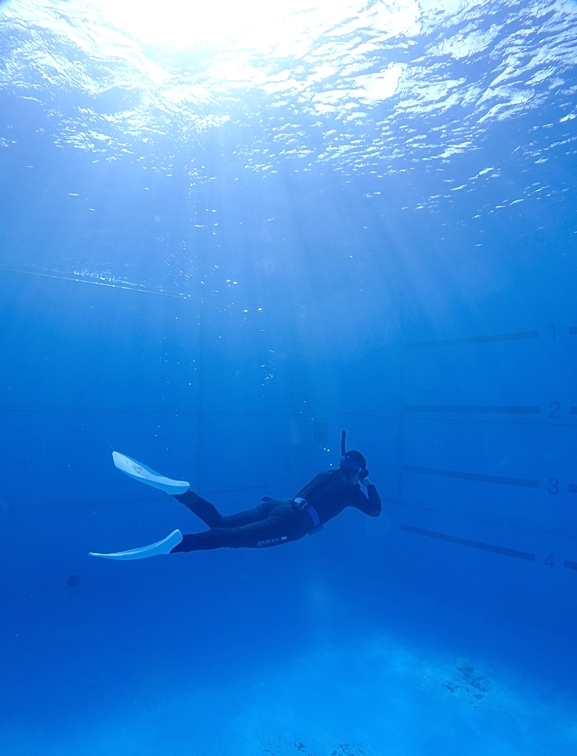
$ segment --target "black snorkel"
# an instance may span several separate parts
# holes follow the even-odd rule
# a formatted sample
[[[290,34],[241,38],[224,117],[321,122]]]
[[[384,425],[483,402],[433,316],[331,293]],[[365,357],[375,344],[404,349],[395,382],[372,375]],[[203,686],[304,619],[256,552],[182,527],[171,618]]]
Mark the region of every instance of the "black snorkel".
[[[359,452],[351,451],[351,456],[348,455],[346,451],[346,431],[342,429],[341,436],[341,450],[340,469],[355,473],[358,472],[361,480],[368,477],[369,472],[365,466],[364,457]],[[357,457],[364,461],[361,463]]]

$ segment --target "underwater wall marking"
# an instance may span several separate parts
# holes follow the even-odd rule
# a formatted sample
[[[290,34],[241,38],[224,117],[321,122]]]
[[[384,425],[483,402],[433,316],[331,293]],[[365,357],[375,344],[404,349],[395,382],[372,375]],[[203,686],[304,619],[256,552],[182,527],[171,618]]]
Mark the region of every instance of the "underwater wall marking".
[[[521,406],[469,405],[403,405],[403,412],[446,413],[496,414],[541,414],[541,407],[537,406]],[[577,414],[577,406],[575,414]]]
[[[521,522],[504,522],[488,517],[413,503],[404,501],[402,477],[404,473],[523,488],[540,489],[552,496],[562,493],[577,494],[577,483],[562,483],[559,477],[545,477],[541,480],[494,475],[410,464],[404,464],[406,435],[405,420],[440,423],[491,424],[513,427],[521,425],[574,428],[577,405],[568,406],[569,402],[552,401],[547,405],[491,403],[483,404],[408,403],[405,398],[407,369],[420,369],[420,360],[408,367],[405,357],[412,351],[509,342],[520,342],[538,339],[558,343],[561,335],[577,336],[577,326],[561,328],[554,324],[547,328],[467,337],[408,342],[401,339],[401,380],[399,424],[399,458],[400,462],[399,505],[415,510],[424,510],[441,515],[476,520],[495,526],[506,527],[575,540],[577,536],[557,527],[539,527]],[[561,565],[568,570],[577,571],[577,561],[563,558],[557,564],[553,551],[544,544],[542,558],[536,552],[517,549],[404,523],[399,525],[401,531],[435,540],[481,550],[532,562],[542,563],[550,569]],[[466,390],[468,377],[465,373],[462,390]],[[530,358],[535,359],[536,353],[532,349]],[[566,416],[568,409],[571,419]]]
[[[441,532],[428,530],[405,524],[401,524],[399,527],[402,531],[454,544],[511,557],[527,561],[536,562],[537,558],[536,554],[532,552],[528,552],[479,541],[464,538]],[[554,553],[550,552],[543,561],[544,565],[552,569],[556,566],[554,558]],[[563,567],[577,572],[577,562],[568,560],[563,560]]]
[[[559,401],[549,402],[548,410],[544,411],[540,406],[505,406],[501,408],[497,405],[403,405],[403,412],[398,416],[402,419],[409,417],[413,419],[424,419],[455,421],[474,423],[511,423],[513,420],[492,417],[488,416],[498,414],[519,416],[538,415],[543,419],[557,421],[554,425],[575,427],[575,421],[568,422],[564,421],[560,413],[562,409],[562,405]],[[538,419],[527,418],[516,420],[516,424],[541,424]],[[577,415],[577,406],[570,408],[570,415]],[[467,414],[476,415],[484,417],[466,417]],[[436,413],[443,417],[435,417]],[[449,417],[453,414],[457,417]]]
[[[537,556],[533,553],[512,549],[474,540],[459,537],[435,531],[419,528],[401,523],[400,529],[411,533],[470,547],[530,561],[535,561]]]
[[[539,330],[528,331],[491,335],[429,341],[408,343],[404,344],[404,349],[418,349],[438,347],[467,345],[472,344],[483,344],[487,343],[540,338],[540,331]]]
[[[481,482],[530,488],[539,488],[539,481],[533,480],[506,477],[446,470],[408,465],[403,465],[403,471],[419,474],[452,478]]]

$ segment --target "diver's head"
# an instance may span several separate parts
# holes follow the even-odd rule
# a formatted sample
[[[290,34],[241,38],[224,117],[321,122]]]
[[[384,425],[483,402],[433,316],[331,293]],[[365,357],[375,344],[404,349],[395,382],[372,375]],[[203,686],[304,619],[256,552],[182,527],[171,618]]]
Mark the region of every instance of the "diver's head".
[[[363,455],[359,452],[355,450],[349,450],[342,455],[340,459],[340,469],[343,473],[350,481],[355,483],[368,476],[368,471],[366,468],[366,461]]]

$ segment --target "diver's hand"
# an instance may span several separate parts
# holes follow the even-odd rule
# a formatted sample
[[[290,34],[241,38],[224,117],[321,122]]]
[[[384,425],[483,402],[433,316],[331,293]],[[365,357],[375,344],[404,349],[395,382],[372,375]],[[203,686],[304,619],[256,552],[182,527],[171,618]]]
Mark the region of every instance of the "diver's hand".
[[[364,477],[366,478],[361,478],[359,481],[360,484],[366,488],[369,486],[373,485],[369,479],[367,478],[369,477]]]

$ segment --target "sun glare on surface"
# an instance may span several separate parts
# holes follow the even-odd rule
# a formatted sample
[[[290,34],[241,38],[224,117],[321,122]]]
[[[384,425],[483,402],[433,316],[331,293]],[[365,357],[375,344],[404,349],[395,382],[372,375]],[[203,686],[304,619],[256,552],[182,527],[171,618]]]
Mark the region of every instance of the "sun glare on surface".
[[[267,27],[276,23],[287,13],[311,5],[307,0],[292,0],[288,3],[276,3],[269,0],[200,0],[146,0],[136,3],[131,0],[104,0],[102,11],[111,23],[124,30],[143,43],[183,49],[200,43],[213,44],[223,43],[255,27]]]
[[[101,7],[103,14],[111,25],[123,30],[143,43],[182,49],[200,44],[218,45],[248,37],[252,40],[258,38],[270,45],[283,42],[296,31],[312,27],[326,27],[357,15],[366,4],[358,0],[223,0],[164,0],[160,1],[146,0],[137,3],[132,0],[102,0]],[[296,16],[300,20],[295,24]]]

